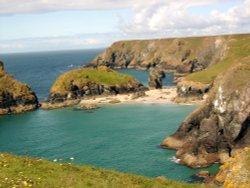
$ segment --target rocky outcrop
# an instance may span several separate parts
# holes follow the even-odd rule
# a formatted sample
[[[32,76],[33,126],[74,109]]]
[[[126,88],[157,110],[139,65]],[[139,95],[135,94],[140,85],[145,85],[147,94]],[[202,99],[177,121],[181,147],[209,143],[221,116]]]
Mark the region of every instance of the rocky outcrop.
[[[98,108],[97,105],[93,104],[80,104],[80,109],[85,110],[93,110]]]
[[[136,68],[137,69],[148,69],[151,67],[158,67],[170,71],[175,71],[179,73],[190,73],[202,70],[207,67],[211,64],[215,64],[219,62],[223,57],[226,50],[227,45],[227,41],[236,37],[232,35],[232,36],[201,37],[185,38],[148,40],[144,40],[124,41],[116,42],[93,60],[87,67],[91,67],[106,66],[116,69]]]
[[[173,149],[177,150],[176,156],[185,164],[192,167],[207,166],[214,162],[219,162],[223,163],[227,158],[231,156],[231,151],[235,149],[250,145],[250,131],[249,127],[250,123],[250,66],[247,60],[246,63],[238,63],[227,72],[216,79],[213,87],[209,94],[209,96],[205,102],[196,110],[185,119],[175,133],[163,141],[161,145]]]
[[[20,82],[16,80],[9,74],[4,71],[4,66],[3,62],[0,61],[0,115],[8,114],[13,113],[19,113],[32,110],[38,108],[38,102],[37,98],[35,94],[27,85]]]
[[[161,89],[163,84],[162,82],[162,78],[166,77],[165,76],[165,75],[164,71],[158,68],[150,68],[149,73],[150,77],[149,75],[148,84],[149,88],[154,89]]]
[[[119,73],[110,69],[102,68],[96,69],[83,69],[85,68],[70,71],[60,76],[56,81],[52,87],[47,101],[51,104],[55,103],[55,107],[58,106],[56,103],[65,103],[65,101],[72,101],[100,95],[112,95],[128,93],[132,93],[141,91],[145,91],[146,89],[139,81],[135,79],[131,76]]]
[[[178,82],[177,83],[177,97],[175,98],[175,102],[178,103],[188,103],[196,101],[204,100],[206,98],[207,94],[212,86],[212,84],[207,84],[199,82],[189,81],[184,78],[180,78]]]

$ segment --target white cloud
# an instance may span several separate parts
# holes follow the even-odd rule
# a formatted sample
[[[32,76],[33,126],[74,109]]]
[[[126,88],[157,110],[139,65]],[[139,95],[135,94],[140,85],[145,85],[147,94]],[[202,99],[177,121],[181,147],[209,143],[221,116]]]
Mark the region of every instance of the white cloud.
[[[233,33],[250,32],[250,0],[245,0],[244,4],[240,4],[229,9],[223,12],[218,11],[215,6],[213,11],[207,14],[193,14],[189,12],[189,8],[199,7],[202,9],[205,5],[220,3],[227,3],[231,1],[215,0],[172,0],[168,1],[162,0],[152,0],[150,5],[141,3],[136,4],[133,8],[135,13],[132,19],[128,21],[123,25],[121,25],[122,30],[129,36],[146,37],[168,37],[181,36],[206,35],[228,33]]]
[[[0,0],[0,14],[10,14],[31,13],[48,12],[53,11],[74,10],[81,10],[102,9],[111,9],[122,8],[131,7],[136,0],[82,0]]]
[[[110,33],[71,36],[43,38],[22,39],[16,40],[0,41],[0,52],[28,51],[71,49],[104,47],[109,45],[116,40],[129,39],[162,38],[181,36],[214,35],[232,33],[242,33],[250,32],[250,0],[240,1],[242,0],[142,0],[54,0],[0,0],[0,16],[29,13],[37,14],[45,12],[61,11],[66,10],[96,10],[111,9],[130,8],[134,14],[129,17],[119,17],[119,28],[121,33],[116,34]],[[95,24],[94,19],[92,24]]]

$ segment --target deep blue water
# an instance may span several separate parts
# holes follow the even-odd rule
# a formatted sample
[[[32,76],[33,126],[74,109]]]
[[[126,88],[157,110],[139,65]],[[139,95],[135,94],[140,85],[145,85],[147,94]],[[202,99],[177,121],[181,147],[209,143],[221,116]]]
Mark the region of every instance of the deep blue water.
[[[152,177],[163,175],[169,178],[186,181],[191,181],[190,176],[201,169],[192,169],[175,163],[170,159],[175,155],[175,151],[160,148],[159,145],[164,138],[174,132],[185,117],[197,107],[195,106],[168,104],[120,104],[116,105],[105,105],[91,113],[82,111],[76,111],[72,108],[44,111],[46,110],[39,110],[23,114],[15,115],[0,116],[0,152],[9,152],[23,156],[27,152],[29,156],[43,157],[50,160],[61,159],[68,162],[70,157],[74,157],[77,164],[85,164],[114,169],[124,172],[129,172]],[[0,55],[0,57],[5,63],[6,70],[12,74],[18,79],[28,83],[37,93],[40,99],[45,98],[48,94],[50,88],[57,76],[68,70],[79,67],[83,64],[87,63],[97,55],[102,50],[85,50],[81,51],[52,52],[19,54]],[[142,81],[147,82],[147,72],[131,70],[126,70],[127,72],[137,76]],[[218,169],[218,165],[208,168],[212,173]]]
[[[84,50],[68,51],[46,52],[21,53],[13,54],[4,54],[0,55],[0,59],[4,62],[5,70],[15,76],[15,78],[21,81],[26,83],[34,90],[37,95],[39,99],[44,100],[48,96],[50,88],[53,84],[56,78],[61,74],[72,69],[78,68],[85,64],[90,62],[94,57],[103,51],[102,49],[97,49],[95,50]]]

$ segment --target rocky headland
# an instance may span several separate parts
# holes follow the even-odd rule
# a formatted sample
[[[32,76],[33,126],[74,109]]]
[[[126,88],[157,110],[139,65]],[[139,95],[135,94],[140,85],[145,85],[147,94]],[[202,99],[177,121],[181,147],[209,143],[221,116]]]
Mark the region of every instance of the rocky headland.
[[[172,135],[164,140],[161,145],[173,149],[177,150],[176,157],[180,159],[181,163],[185,164],[191,167],[207,166],[215,162],[223,163],[232,156],[232,152],[237,149],[240,149],[250,145],[250,131],[249,129],[250,121],[250,39],[249,34],[243,37],[238,36],[238,40],[232,40],[228,45],[229,48],[223,60],[219,63],[209,67],[202,71],[189,75],[184,79],[195,81],[198,83],[206,84],[210,84],[211,89],[205,102],[196,110],[187,117],[182,123],[176,132]],[[182,92],[186,92],[186,88],[180,91]]]
[[[4,71],[4,66],[3,62],[0,61],[0,115],[15,113],[19,113],[36,109],[39,106],[37,98],[34,92],[25,84],[18,81],[14,79],[11,75]]]
[[[70,71],[65,73],[58,78],[55,82],[51,89],[47,102],[42,103],[42,107],[47,109],[64,107],[77,104],[80,102],[80,99],[88,99],[97,96],[104,96],[106,97],[119,94],[125,94],[130,93],[143,92],[147,90],[140,82],[131,76],[124,74],[119,73],[113,70],[106,67],[98,67],[98,69],[88,68],[82,68]]]

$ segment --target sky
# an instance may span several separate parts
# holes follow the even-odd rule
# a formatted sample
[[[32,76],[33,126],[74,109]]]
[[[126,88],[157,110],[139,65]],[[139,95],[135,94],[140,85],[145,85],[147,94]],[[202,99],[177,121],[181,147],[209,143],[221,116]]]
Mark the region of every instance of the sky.
[[[78,49],[103,48],[108,46],[118,40],[142,39],[196,36],[214,35],[238,33],[250,33],[250,0],[0,0],[0,53],[9,53],[39,51]]]

